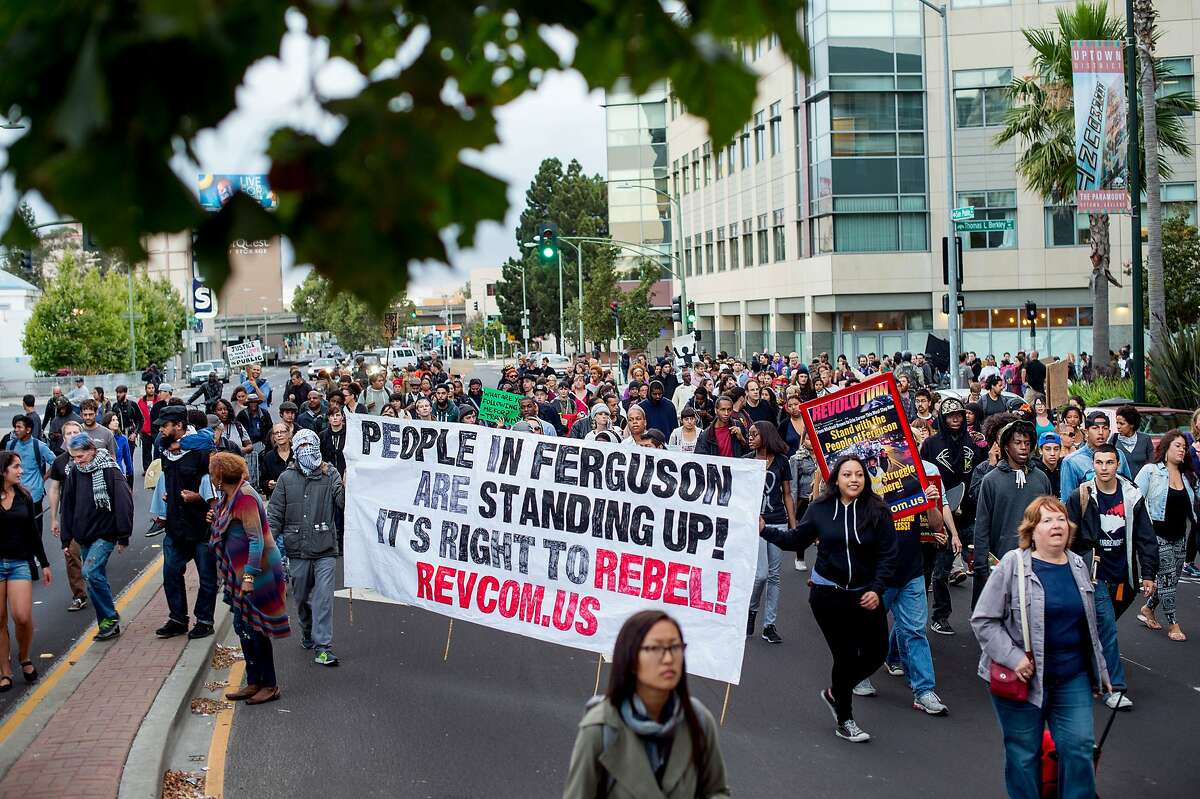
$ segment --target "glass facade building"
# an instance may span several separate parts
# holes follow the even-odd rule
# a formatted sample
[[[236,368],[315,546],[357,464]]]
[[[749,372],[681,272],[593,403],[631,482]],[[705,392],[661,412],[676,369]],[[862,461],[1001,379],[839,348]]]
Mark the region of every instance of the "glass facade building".
[[[613,239],[639,244],[662,253],[664,265],[671,254],[671,212],[666,133],[667,119],[667,91],[665,83],[656,85],[642,95],[633,94],[626,85],[619,85],[605,96],[607,147],[609,225]],[[623,251],[620,266],[631,267],[638,257],[632,253]]]

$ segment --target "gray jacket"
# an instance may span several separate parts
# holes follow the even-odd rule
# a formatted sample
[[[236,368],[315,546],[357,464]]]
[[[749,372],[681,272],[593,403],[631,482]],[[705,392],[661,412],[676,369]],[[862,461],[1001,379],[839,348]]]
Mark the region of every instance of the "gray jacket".
[[[690,734],[687,725],[681,721],[676,730],[660,788],[650,767],[644,746],[634,731],[629,728],[608,700],[593,703],[580,722],[562,799],[685,799],[728,799],[730,793],[726,780],[725,766],[717,739],[716,722],[706,707],[692,700],[706,734],[706,762],[703,775],[693,766]],[[611,743],[605,742],[605,727],[610,728]]]
[[[1016,549],[1006,553],[984,586],[971,617],[971,625],[982,651],[978,667],[978,676],[988,681],[992,661],[1014,670],[1024,656],[1022,628],[1020,619],[1017,559],[1021,558],[1024,562],[1030,643],[1034,657],[1035,671],[1029,685],[1029,703],[1042,707],[1043,695],[1042,675],[1045,668],[1045,599],[1043,586],[1033,572],[1031,551]],[[1109,689],[1109,678],[1098,634],[1094,598],[1094,588],[1085,559],[1068,550],[1067,556],[1082,599],[1089,630],[1092,657],[1091,670],[1095,687]]]
[[[1017,531],[1023,518],[1025,509],[1035,498],[1052,492],[1048,477],[1040,470],[1029,466],[1025,469],[1024,484],[1018,487],[1018,475],[1003,457],[993,469],[986,474],[979,487],[974,532],[975,580],[989,573],[988,553],[993,553],[998,557],[1017,547]]]
[[[342,480],[336,469],[326,463],[311,477],[306,477],[294,461],[281,474],[271,495],[267,511],[269,525],[277,542],[281,544],[287,557],[307,559],[337,556],[336,524],[334,506],[344,507],[344,490]]]

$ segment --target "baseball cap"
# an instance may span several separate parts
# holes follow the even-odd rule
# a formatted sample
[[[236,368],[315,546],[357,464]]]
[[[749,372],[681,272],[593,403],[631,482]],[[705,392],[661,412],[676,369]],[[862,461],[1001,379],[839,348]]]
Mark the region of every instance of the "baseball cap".
[[[1091,411],[1086,415],[1084,427],[1089,428],[1095,426],[1111,426],[1108,416],[1102,411]]]
[[[954,413],[965,413],[965,407],[962,401],[956,397],[947,397],[942,400],[939,410],[939,415],[943,418]]]
[[[73,379],[75,383],[83,383],[85,379],[81,376],[77,376]]]
[[[1041,434],[1038,440],[1038,446],[1040,447],[1046,444],[1056,444],[1061,446],[1062,442],[1061,436],[1057,433],[1052,431],[1048,431]]]
[[[173,393],[174,390],[172,385],[164,382],[159,384],[158,389],[159,392]]]

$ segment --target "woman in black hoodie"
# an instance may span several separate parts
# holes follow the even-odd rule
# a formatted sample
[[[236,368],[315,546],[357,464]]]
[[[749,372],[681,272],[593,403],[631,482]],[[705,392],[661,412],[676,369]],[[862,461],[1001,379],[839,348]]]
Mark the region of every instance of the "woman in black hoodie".
[[[799,525],[791,530],[766,527],[760,533],[767,541],[787,550],[800,552],[816,541],[817,558],[811,574],[810,607],[833,655],[831,686],[819,694],[836,718],[835,735],[853,742],[869,741],[871,736],[856,725],[852,711],[852,688],[882,665],[889,645],[886,612],[880,599],[892,573],[897,552],[897,540],[889,508],[873,490],[863,460],[853,455],[839,458],[833,466],[821,497],[810,505]]]

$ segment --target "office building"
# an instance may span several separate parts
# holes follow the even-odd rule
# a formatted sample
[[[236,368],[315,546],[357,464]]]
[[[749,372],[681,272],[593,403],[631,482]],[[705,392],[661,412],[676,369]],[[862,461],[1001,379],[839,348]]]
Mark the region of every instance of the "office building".
[[[689,299],[696,302],[703,347],[746,355],[758,351],[846,354],[924,350],[929,333],[945,337],[949,318],[942,312],[942,240],[947,232],[944,83],[940,18],[914,0],[813,0],[803,20],[811,50],[807,76],[785,57],[773,36],[742,48],[741,58],[760,75],[752,118],[726,147],[711,141],[705,127],[668,91],[667,128],[671,191],[683,208],[678,232]],[[1012,231],[964,234],[963,349],[999,355],[1033,347],[1058,355],[1091,350],[1091,299],[1087,215],[1058,207],[1027,188],[1015,170],[1017,147],[993,143],[1008,105],[1004,89],[1012,76],[1029,74],[1031,57],[1021,29],[1052,26],[1061,2],[953,0],[950,15],[956,191],[953,206],[974,205],[976,219],[1012,219]],[[1160,4],[1158,53],[1172,69],[1172,90],[1190,89],[1197,44],[1193,44],[1191,5]],[[1114,349],[1130,341],[1130,217],[1111,217],[1111,273],[1122,285],[1110,287],[1111,342]],[[1175,172],[1162,191],[1167,208],[1196,220],[1195,157],[1171,160]],[[1036,342],[1021,312],[1027,300],[1038,303]]]

